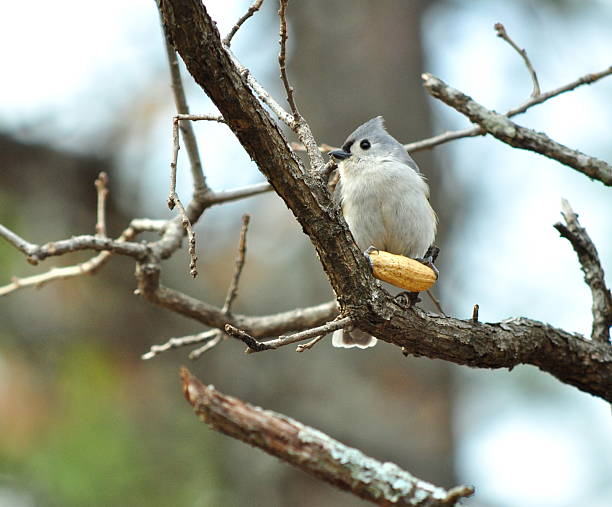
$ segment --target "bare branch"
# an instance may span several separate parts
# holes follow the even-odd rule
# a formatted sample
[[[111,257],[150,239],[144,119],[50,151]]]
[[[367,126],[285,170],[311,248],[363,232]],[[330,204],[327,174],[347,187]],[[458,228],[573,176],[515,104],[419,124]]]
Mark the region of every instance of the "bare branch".
[[[572,82],[545,93],[541,93],[536,97],[531,98],[521,105],[508,111],[505,115],[509,118],[525,112],[531,107],[542,103],[561,94],[571,91],[580,86],[587,84],[591,84],[603,78],[612,74],[612,65],[603,71],[585,75]],[[449,131],[433,137],[404,145],[405,149],[410,153],[432,148],[436,146],[453,140],[470,137],[485,135],[486,131],[480,127],[473,127],[454,131]]]
[[[429,74],[423,74],[424,86],[429,93],[466,116],[475,123],[498,139],[512,146],[538,153],[555,160],[607,185],[612,187],[612,166],[603,161],[567,147],[551,139],[545,134],[518,125],[499,113],[489,110],[458,90],[451,87],[439,79]]]
[[[439,313],[443,316],[447,316],[442,307],[440,301],[434,294],[432,290],[428,289],[426,292],[429,297]]]
[[[580,86],[585,85],[589,85],[599,80],[612,74],[612,65],[600,72],[587,74],[567,84],[547,92],[542,93],[536,97],[532,97],[519,107],[509,110],[505,116],[512,117],[525,112],[528,109],[535,105],[540,104],[550,99],[567,92],[571,91]]]
[[[87,274],[94,274],[106,264],[112,255],[111,251],[103,251],[96,256],[88,260],[73,266],[61,267],[55,267],[47,272],[41,274],[23,278],[13,277],[11,283],[4,286],[0,286],[0,296],[4,296],[16,290],[29,287],[34,287],[39,288],[50,282],[58,280],[66,279]],[[166,221],[154,221],[145,219],[133,220],[131,225],[120,236],[117,241],[129,241],[134,238],[137,233],[144,230],[153,230],[160,231],[163,227]],[[138,226],[147,226],[147,228],[142,228]]]
[[[178,114],[173,117],[179,120],[198,121],[209,121],[221,123],[225,124],[226,123],[225,119],[221,116],[217,115],[209,115],[187,114]]]
[[[288,38],[286,16],[286,9],[288,0],[280,0],[278,13],[280,22],[280,50],[278,58],[280,72],[280,76],[287,94],[287,99],[296,122],[299,122],[300,114],[294,99],[294,91],[288,80],[286,69],[286,43]]]
[[[245,21],[249,19],[253,14],[259,10],[264,0],[255,0],[244,15],[240,18],[227,35],[223,40],[223,44],[228,47],[231,45],[232,39],[237,32]]]
[[[225,324],[225,332],[230,335],[243,341],[248,347],[247,353],[264,351],[265,350],[274,350],[286,345],[292,344],[301,341],[311,338],[315,336],[324,335],[347,326],[352,320],[348,317],[344,317],[327,323],[324,325],[289,335],[285,336],[280,336],[279,338],[263,342],[259,342],[247,333],[229,324]]]
[[[322,334],[322,335],[317,336],[312,340],[309,342],[305,344],[301,344],[296,347],[296,352],[300,353],[306,351],[304,350],[309,350],[322,340],[326,335]]]
[[[193,181],[195,195],[207,193],[208,188],[203,170],[196,138],[192,125],[189,123],[180,125],[189,159]],[[164,31],[166,52],[170,70],[172,87],[176,109],[178,115],[189,115],[189,108],[183,86],[178,59],[177,60],[176,52],[169,40],[168,35],[165,31],[162,22],[162,30]]]
[[[205,386],[186,369],[182,367],[181,372],[183,392],[187,400],[194,408],[196,414],[213,429],[261,449],[302,470],[337,487],[378,505],[419,506],[424,507],[453,506],[462,498],[473,494],[474,488],[466,486],[459,486],[448,491],[420,480],[390,462],[383,463],[365,455],[357,449],[348,447],[323,433],[286,416],[253,406],[239,399],[225,395],[211,386]]]
[[[294,120],[291,114],[284,109],[256,79],[252,74],[249,69],[243,66],[231,51],[227,48],[227,54],[239,73],[246,82],[261,101],[270,108],[271,111],[286,125],[293,130],[294,124]]]
[[[485,135],[486,131],[479,127],[472,127],[454,131],[448,131],[430,138],[402,145],[410,153],[412,153],[432,148],[438,145],[446,143],[455,140],[468,137],[473,137]]]
[[[227,293],[223,307],[221,311],[226,314],[231,313],[231,307],[237,295],[238,284],[241,275],[245,260],[246,248],[246,236],[250,220],[250,214],[245,214],[242,218],[242,225],[240,233],[238,252],[235,264],[235,268],[233,277]]]
[[[553,225],[561,233],[561,236],[569,240],[577,255],[584,275],[585,282],[589,287],[592,294],[592,309],[593,321],[591,338],[596,341],[608,344],[610,343],[610,327],[612,323],[612,295],[605,282],[604,273],[597,250],[586,230],[579,223],[577,214],[575,214],[569,202],[563,198],[562,203],[562,215],[567,225],[560,223]]]
[[[196,334],[180,337],[175,337],[171,338],[165,343],[161,345],[153,345],[148,352],[142,355],[141,358],[145,360],[151,359],[163,352],[173,349],[191,345],[212,339],[218,332],[218,330],[215,329]]]
[[[106,224],[105,211],[106,199],[108,195],[108,175],[104,172],[100,172],[98,177],[95,181],[95,185],[97,192],[97,221],[95,229],[96,230],[96,234],[102,237],[106,237],[107,234],[106,229]]]
[[[206,205],[210,206],[236,200],[242,199],[262,193],[268,192],[272,190],[271,184],[264,182],[229,190],[212,192],[212,191],[205,196],[205,201]]]
[[[109,251],[117,254],[129,256],[139,260],[143,259],[148,253],[148,247],[142,244],[89,235],[75,236],[69,239],[61,240],[40,245],[30,243],[0,224],[0,236],[3,237],[26,255],[28,262],[34,265],[52,256],[60,256],[72,252],[85,250],[102,251]]]
[[[188,247],[190,259],[190,274],[194,279],[197,275],[197,270],[196,266],[197,260],[195,234],[191,223],[184,207],[176,192],[176,178],[178,154],[180,148],[179,143],[179,118],[174,116],[172,126],[172,133],[173,145],[171,167],[171,179],[169,195],[167,201],[168,207],[172,210],[175,206],[178,208],[182,223],[182,225],[187,233],[189,246]]]
[[[204,353],[213,348],[219,344],[223,338],[228,337],[225,333],[219,330],[215,330],[215,333],[212,339],[211,339],[206,343],[202,346],[190,352],[189,359],[194,360],[199,359]]]
[[[538,97],[540,94],[540,88],[536,72],[530,60],[527,55],[526,50],[519,47],[509,36],[503,24],[501,23],[497,23],[493,26],[498,36],[504,40],[521,56],[527,68],[532,80],[533,86],[531,97]]]

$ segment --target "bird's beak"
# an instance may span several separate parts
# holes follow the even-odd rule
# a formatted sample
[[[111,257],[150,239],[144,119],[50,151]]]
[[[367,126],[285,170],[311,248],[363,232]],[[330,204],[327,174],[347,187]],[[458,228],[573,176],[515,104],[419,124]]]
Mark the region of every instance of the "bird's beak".
[[[343,150],[334,150],[328,153],[330,155],[336,159],[341,160],[347,159],[347,158],[351,156],[351,153]]]

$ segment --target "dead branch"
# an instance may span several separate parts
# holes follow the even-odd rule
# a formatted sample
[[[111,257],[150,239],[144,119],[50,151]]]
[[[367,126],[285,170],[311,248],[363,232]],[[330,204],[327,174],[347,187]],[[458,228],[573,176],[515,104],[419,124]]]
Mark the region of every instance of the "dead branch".
[[[280,0],[278,13],[280,22],[280,28],[279,32],[280,36],[280,51],[278,56],[278,60],[281,80],[287,94],[287,102],[289,103],[295,122],[299,122],[300,115],[294,97],[294,89],[290,84],[287,76],[286,67],[286,44],[288,37],[286,17],[286,11],[288,0]]]
[[[229,47],[234,36],[247,19],[248,19],[256,12],[260,9],[263,2],[263,0],[255,0],[244,15],[238,20],[231,30],[223,40],[223,44]]]
[[[142,244],[89,235],[75,236],[69,239],[61,240],[40,245],[30,243],[13,232],[4,226],[0,224],[0,237],[3,237],[10,243],[27,256],[27,261],[34,265],[52,256],[60,256],[67,253],[85,250],[102,251],[108,251],[115,253],[132,257],[138,260],[142,260],[148,253],[148,247]]]
[[[325,335],[334,331],[345,327],[351,322],[350,318],[344,317],[332,321],[320,326],[302,331],[289,335],[279,337],[275,339],[261,342],[257,340],[244,331],[229,324],[225,325],[224,329],[227,334],[241,340],[246,344],[248,348],[246,352],[250,353],[277,349],[283,346],[291,344],[321,335]]]
[[[583,272],[585,282],[590,288],[592,295],[592,309],[593,321],[591,339],[606,344],[610,344],[610,327],[612,323],[612,295],[606,284],[603,271],[597,250],[586,230],[579,224],[578,217],[567,200],[562,199],[562,215],[567,225],[560,223],[554,225],[561,235],[570,242],[576,253]]]
[[[178,157],[178,153],[180,148],[179,141],[179,118],[174,116],[172,126],[172,137],[173,143],[171,167],[171,178],[170,189],[167,203],[170,210],[174,209],[175,205],[178,209],[182,224],[188,236],[188,248],[190,260],[190,275],[195,278],[197,275],[197,270],[196,266],[197,262],[195,233],[191,223],[184,207],[176,192],[176,178]]]
[[[245,214],[242,218],[242,226],[240,232],[238,251],[235,263],[235,267],[233,277],[227,292],[225,301],[222,310],[223,313],[228,314],[231,312],[231,307],[237,295],[238,286],[244,265],[246,252],[246,237],[250,220],[250,214]]]
[[[383,463],[365,455],[357,449],[348,447],[316,429],[306,426],[292,418],[251,405],[237,398],[225,395],[211,386],[204,385],[186,369],[182,368],[181,373],[183,393],[197,415],[213,429],[254,446],[320,479],[378,505],[419,506],[423,507],[454,506],[461,498],[473,495],[474,489],[468,486],[460,486],[447,490],[432,485],[413,476],[393,463],[387,462]]]
[[[472,122],[478,124],[484,130],[500,140],[514,147],[539,153],[575,169],[592,179],[600,181],[608,186],[612,186],[612,166],[603,161],[567,147],[553,140],[546,135],[518,125],[503,115],[487,109],[476,102],[470,97],[451,87],[436,77],[426,73],[422,75],[424,87],[433,96],[441,100],[469,118]]]
[[[151,359],[160,354],[169,350],[186,346],[192,345],[213,339],[218,334],[218,330],[214,329],[197,334],[180,337],[174,337],[169,339],[166,343],[159,345],[153,345],[148,352],[142,355],[141,358],[145,360]]]
[[[528,58],[526,50],[521,48],[511,39],[502,23],[495,23],[494,28],[498,36],[507,42],[522,58],[526,66],[532,80],[533,86],[531,97],[536,97],[540,95],[540,88],[536,72],[529,58]]]
[[[95,228],[96,234],[102,237],[106,237],[106,216],[105,212],[106,204],[106,199],[108,195],[108,175],[104,172],[100,172],[98,177],[95,181],[95,185],[97,193],[97,220]]]
[[[83,262],[72,266],[60,267],[55,267],[44,273],[23,278],[13,277],[10,284],[4,286],[0,286],[0,296],[4,296],[16,290],[29,287],[34,287],[39,288],[53,281],[71,278],[87,274],[96,274],[110,259],[113,253],[109,251],[103,251],[96,256]],[[145,231],[162,231],[166,222],[161,220],[135,219],[126,230],[124,230],[117,240],[119,242],[130,241],[139,233]]]

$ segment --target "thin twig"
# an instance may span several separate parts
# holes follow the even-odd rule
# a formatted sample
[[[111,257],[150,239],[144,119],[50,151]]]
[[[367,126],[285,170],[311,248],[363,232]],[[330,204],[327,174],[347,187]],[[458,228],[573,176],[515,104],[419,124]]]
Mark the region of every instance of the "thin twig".
[[[305,344],[301,344],[296,347],[296,352],[300,353],[306,350],[309,350],[326,336],[327,335],[323,334],[318,336],[317,336],[312,340],[309,342]]]
[[[213,348],[219,344],[223,338],[227,336],[225,333],[219,330],[215,330],[214,337],[202,346],[190,352],[189,359],[194,360],[199,359],[204,353]]]
[[[282,107],[270,94],[256,79],[252,74],[236,57],[228,48],[227,52],[232,62],[242,77],[247,83],[262,102],[269,107],[272,112],[284,123],[293,130],[295,126],[293,116]]]
[[[245,21],[249,19],[253,14],[259,10],[264,0],[255,0],[244,15],[240,18],[227,35],[223,40],[223,44],[228,47],[231,45],[232,39],[237,32]]]
[[[181,337],[174,337],[169,339],[166,343],[159,345],[152,345],[149,351],[140,357],[144,360],[148,360],[166,351],[173,349],[191,345],[209,340],[215,336],[219,330],[213,329],[198,334]]]
[[[205,194],[209,190],[206,182],[206,178],[203,170],[197,142],[193,128],[189,122],[180,126],[183,133],[183,136],[190,163],[195,195]],[[172,88],[177,115],[188,115],[190,113],[181,76],[179,64],[175,49],[169,41],[168,35],[165,33],[163,23],[162,24],[162,30],[165,36],[165,44],[171,77]]]
[[[508,111],[505,115],[509,118],[525,112],[532,107],[564,93],[571,91],[580,86],[593,83],[603,78],[612,74],[612,65],[606,69],[602,71],[585,75],[567,84],[547,92],[541,93],[536,97],[531,98],[521,105]],[[486,131],[480,127],[474,127],[459,130],[446,132],[427,139],[406,144],[403,146],[407,151],[411,153],[427,149],[458,139],[485,135]]]
[[[553,226],[561,233],[561,236],[569,240],[577,255],[584,275],[585,282],[589,287],[592,294],[592,309],[593,321],[591,338],[595,341],[610,344],[610,327],[612,323],[612,295],[606,284],[603,271],[597,250],[586,230],[579,224],[578,217],[567,200],[562,198],[562,215],[567,225],[558,223]]]
[[[178,157],[178,153],[180,148],[179,141],[179,118],[175,116],[172,123],[172,144],[171,177],[169,196],[167,201],[168,207],[172,210],[176,206],[181,217],[183,227],[187,233],[189,243],[188,248],[190,260],[189,270],[191,275],[194,279],[197,275],[197,265],[196,244],[195,233],[182,203],[176,192],[176,177]]]
[[[232,305],[237,295],[238,285],[245,261],[246,247],[246,237],[250,220],[250,214],[244,214],[242,218],[242,225],[240,233],[238,252],[235,263],[235,267],[233,277],[230,285],[228,289],[222,312],[226,314],[230,314]]]
[[[439,299],[434,295],[432,290],[428,289],[426,292],[429,297],[434,305],[438,311],[442,316],[447,317],[447,315],[444,311],[442,307]]]
[[[598,180],[608,186],[612,186],[612,166],[601,160],[565,146],[553,140],[545,134],[519,125],[511,121],[505,116],[488,109],[460,91],[452,87],[430,74],[422,74],[424,87],[432,96],[444,102],[469,118],[472,122],[477,124],[493,136],[511,146],[535,152],[555,160],[584,174],[590,178]]]
[[[280,22],[280,28],[279,32],[280,36],[280,51],[278,57],[280,72],[280,76],[287,94],[287,100],[290,106],[296,124],[299,120],[300,116],[294,97],[294,90],[288,80],[286,69],[286,44],[288,37],[286,17],[286,9],[288,0],[280,0],[278,13]]]
[[[272,190],[271,184],[264,182],[243,187],[227,190],[209,192],[205,197],[205,202],[208,207],[216,204],[220,204],[231,201],[242,199],[262,193],[268,192]]]
[[[238,286],[240,278],[244,265],[246,253],[246,239],[250,218],[249,213],[242,216],[242,226],[240,232],[238,251],[236,258],[233,277],[227,292],[225,301],[221,311],[224,315],[231,319],[231,308],[238,292]],[[189,358],[193,360],[197,359],[203,355],[204,353],[218,345],[227,335],[221,330],[216,330],[212,339],[202,346],[194,350],[189,354]]]
[[[308,339],[322,334],[326,334],[342,328],[349,324],[352,320],[348,317],[344,317],[327,323],[323,325],[303,331],[289,335],[280,336],[279,338],[263,342],[258,341],[247,333],[229,324],[225,324],[225,332],[230,335],[243,341],[248,346],[247,353],[258,352],[266,350],[273,350],[281,347],[287,345]]]
[[[108,238],[89,235],[75,236],[69,239],[61,240],[40,245],[30,243],[25,240],[5,227],[0,224],[0,236],[5,238],[18,249],[26,254],[28,262],[35,265],[40,261],[52,256],[60,256],[67,253],[85,250],[102,251],[110,251],[115,253],[132,257],[139,260],[145,257],[148,253],[148,249],[147,245],[131,242],[116,240]]]
[[[95,228],[96,234],[97,235],[105,238],[107,234],[106,223],[106,215],[105,211],[106,205],[106,199],[108,195],[108,177],[107,173],[103,171],[99,173],[98,177],[95,181],[95,185],[97,192],[97,220]]]
[[[53,281],[66,279],[87,274],[95,274],[106,264],[112,255],[111,251],[102,251],[97,255],[81,263],[72,266],[60,267],[55,267],[44,273],[23,278],[11,277],[11,283],[4,286],[0,286],[0,296],[4,296],[16,290],[31,287],[39,288]],[[126,230],[124,230],[117,240],[119,242],[132,240],[139,233],[145,231],[161,231],[167,222],[160,220],[138,219],[134,219]]]
[[[538,97],[540,94],[540,88],[536,72],[530,60],[527,55],[526,50],[519,47],[509,36],[503,24],[498,22],[494,26],[497,36],[506,41],[522,58],[527,68],[532,80],[533,86],[531,97]]]
[[[225,120],[222,116],[218,115],[210,115],[188,114],[178,114],[173,117],[179,120],[198,121],[211,121],[226,124]]]

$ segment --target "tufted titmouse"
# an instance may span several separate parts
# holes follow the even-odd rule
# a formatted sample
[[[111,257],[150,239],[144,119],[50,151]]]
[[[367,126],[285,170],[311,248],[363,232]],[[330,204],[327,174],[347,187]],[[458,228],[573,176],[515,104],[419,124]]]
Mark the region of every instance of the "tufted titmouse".
[[[423,257],[434,241],[437,218],[429,202],[429,189],[417,166],[401,144],[385,130],[383,118],[379,116],[366,122],[349,135],[341,149],[329,153],[339,161],[340,180],[336,188],[336,195],[340,200],[342,211],[357,245],[363,250],[371,246],[392,253],[409,257]],[[354,347],[367,348],[376,345],[377,339],[355,328],[334,331],[332,342],[333,346],[348,348]]]

